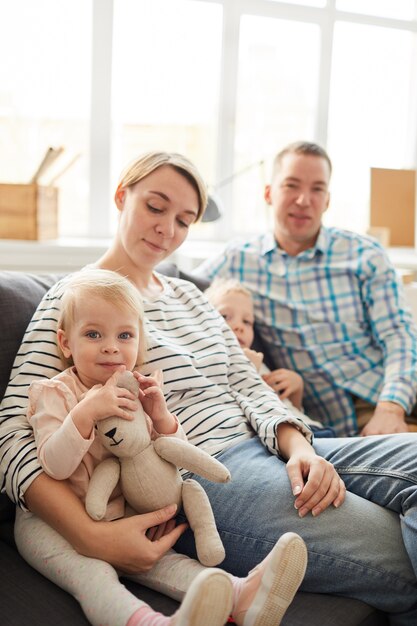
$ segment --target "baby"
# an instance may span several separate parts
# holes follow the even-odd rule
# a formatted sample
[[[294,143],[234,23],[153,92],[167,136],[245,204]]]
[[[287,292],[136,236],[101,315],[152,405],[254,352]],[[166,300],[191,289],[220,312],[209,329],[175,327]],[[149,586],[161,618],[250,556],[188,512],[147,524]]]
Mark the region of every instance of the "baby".
[[[286,406],[291,410],[292,414],[298,416],[313,429],[315,433],[326,432],[331,429],[323,428],[321,424],[313,420],[302,412],[303,382],[302,377],[296,372],[282,368],[270,371],[263,361],[264,354],[251,349],[254,338],[254,324],[255,320],[253,302],[250,291],[235,279],[214,278],[212,285],[205,291],[206,297],[222,316],[235,334],[243,351],[267,384],[275,391]]]
[[[95,437],[95,424],[113,415],[130,421],[140,401],[151,422],[152,437],[186,437],[177,419],[168,409],[162,389],[162,372],[158,371],[151,376],[143,376],[138,370],[146,358],[143,305],[139,291],[130,281],[116,273],[105,270],[84,270],[72,276],[65,284],[57,333],[58,346],[69,367],[52,378],[32,382],[29,392],[28,419],[34,430],[39,460],[45,472],[57,480],[67,480],[78,497],[84,502],[90,478],[96,465],[110,455]],[[113,626],[223,626],[230,613],[238,626],[262,623],[266,626],[278,625],[303,578],[306,565],[306,550],[303,540],[293,532],[283,535],[267,557],[245,579],[237,578],[219,569],[205,568],[197,561],[171,551],[164,555],[148,573],[129,577],[151,587],[169,590],[171,596],[184,600],[172,618],[163,616],[128,591],[119,580],[117,573],[109,563],[81,555],[61,536],[32,513],[18,510],[15,530],[16,542],[22,555],[36,569],[76,597],[91,624]],[[125,504],[119,485],[112,494],[105,519],[109,522],[125,516]],[[140,385],[138,397],[117,385],[119,374],[127,369],[133,372]]]

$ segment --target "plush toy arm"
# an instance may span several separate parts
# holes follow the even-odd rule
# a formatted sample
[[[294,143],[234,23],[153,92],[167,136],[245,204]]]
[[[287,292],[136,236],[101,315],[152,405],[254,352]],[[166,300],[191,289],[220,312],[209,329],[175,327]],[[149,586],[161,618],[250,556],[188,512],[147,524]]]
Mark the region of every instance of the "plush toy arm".
[[[154,448],[159,456],[177,466],[188,470],[214,482],[228,482],[231,478],[230,473],[224,465],[204,451],[190,443],[177,438],[161,437],[154,441]]]
[[[104,518],[106,512],[109,499],[119,479],[120,473],[120,465],[118,459],[110,457],[101,462],[94,470],[88,487],[85,505],[87,512],[93,520],[100,520]]]

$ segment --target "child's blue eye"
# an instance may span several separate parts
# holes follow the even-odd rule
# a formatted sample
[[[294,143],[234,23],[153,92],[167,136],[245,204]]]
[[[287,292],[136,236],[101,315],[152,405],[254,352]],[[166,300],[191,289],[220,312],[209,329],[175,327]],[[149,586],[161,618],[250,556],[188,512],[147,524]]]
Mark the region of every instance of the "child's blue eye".
[[[122,339],[128,339],[132,337],[132,334],[129,332],[128,331],[120,333],[119,337]]]
[[[86,333],[86,336],[92,339],[94,339],[99,338],[99,334],[98,331],[90,331]]]

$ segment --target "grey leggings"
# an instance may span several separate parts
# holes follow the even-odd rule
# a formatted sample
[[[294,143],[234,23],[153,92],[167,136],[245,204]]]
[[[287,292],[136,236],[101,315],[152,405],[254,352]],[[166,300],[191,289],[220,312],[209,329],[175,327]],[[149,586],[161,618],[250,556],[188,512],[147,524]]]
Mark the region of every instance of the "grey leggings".
[[[74,596],[81,606],[89,622],[95,626],[124,626],[132,615],[145,603],[129,592],[120,581],[117,571],[109,564],[104,561],[83,556],[76,552],[72,546],[52,528],[32,514],[16,509],[15,538],[18,549],[23,558],[34,568],[54,583]],[[170,550],[149,572],[128,577],[134,580],[180,601],[194,578],[204,568],[199,562]]]

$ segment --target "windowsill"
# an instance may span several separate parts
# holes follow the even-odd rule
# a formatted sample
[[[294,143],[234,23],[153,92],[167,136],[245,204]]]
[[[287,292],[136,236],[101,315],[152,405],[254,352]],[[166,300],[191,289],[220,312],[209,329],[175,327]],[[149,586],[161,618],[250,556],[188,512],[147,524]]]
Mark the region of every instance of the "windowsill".
[[[0,270],[8,270],[25,271],[35,273],[62,273],[74,271],[96,260],[106,251],[110,244],[111,239],[60,239],[58,240],[40,241],[0,240]],[[215,242],[189,239],[169,259],[177,264],[184,271],[191,271],[202,261],[222,251],[226,242]],[[388,253],[395,267],[404,270],[410,270],[417,273],[417,249],[409,247],[394,247],[388,249]]]
[[[0,240],[0,270],[21,271],[43,274],[51,272],[56,273],[65,273],[77,270],[88,264],[97,260],[108,249],[111,239],[59,239],[44,241]],[[169,259],[179,265],[183,271],[190,271],[195,268],[198,263],[222,250],[224,246],[223,242],[218,243],[206,241],[189,240],[183,243],[180,249],[173,254]]]
[[[71,239],[58,239],[60,240],[36,241],[10,240],[0,240],[0,269],[5,270],[27,271],[34,273],[65,273],[79,269],[85,265],[92,262],[101,256],[109,245],[109,240]]]

